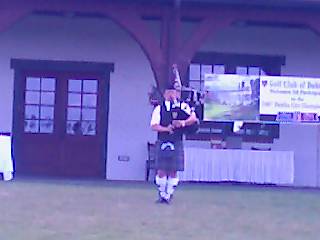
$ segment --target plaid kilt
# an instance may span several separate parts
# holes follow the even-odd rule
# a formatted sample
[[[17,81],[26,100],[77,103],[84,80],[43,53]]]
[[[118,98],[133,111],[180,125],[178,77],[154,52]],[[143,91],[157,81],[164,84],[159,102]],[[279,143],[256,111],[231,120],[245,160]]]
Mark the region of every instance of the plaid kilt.
[[[183,145],[182,141],[164,141],[160,140],[156,142],[156,152],[155,163],[155,167],[157,170],[172,171],[183,171],[184,169],[184,154]]]

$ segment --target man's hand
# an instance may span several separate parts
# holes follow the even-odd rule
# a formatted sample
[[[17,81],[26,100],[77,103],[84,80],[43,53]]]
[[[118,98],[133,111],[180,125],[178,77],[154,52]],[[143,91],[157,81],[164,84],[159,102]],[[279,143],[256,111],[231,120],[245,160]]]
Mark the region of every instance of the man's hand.
[[[185,121],[183,120],[173,120],[172,123],[173,127],[176,128],[180,128],[185,126]]]
[[[155,124],[151,126],[152,130],[159,132],[167,132],[171,134],[172,134],[174,129],[173,125],[169,124],[168,126],[162,126],[159,124]]]
[[[167,133],[168,131],[171,135],[173,132],[174,126],[170,124],[167,126]]]

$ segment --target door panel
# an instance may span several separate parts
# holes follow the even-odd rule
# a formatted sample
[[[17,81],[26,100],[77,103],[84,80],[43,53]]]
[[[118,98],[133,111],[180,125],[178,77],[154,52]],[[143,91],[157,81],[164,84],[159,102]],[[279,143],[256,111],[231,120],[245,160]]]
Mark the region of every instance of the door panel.
[[[105,177],[105,158],[106,118],[106,82],[102,80],[102,76],[94,73],[25,71],[21,74],[19,86],[23,89],[22,106],[18,107],[15,130],[15,136],[16,170],[17,174],[74,177],[86,177],[101,178]]]
[[[66,97],[65,110],[66,114],[65,121],[64,143],[63,158],[65,159],[63,168],[65,175],[89,176],[99,176],[104,177],[105,173],[105,165],[102,159],[103,151],[103,142],[102,140],[105,136],[105,128],[106,120],[102,117],[106,115],[102,112],[103,107],[98,107],[104,105],[103,93],[103,89],[105,89],[105,84],[99,80],[99,76],[89,75],[84,76],[68,75],[65,76],[66,82]],[[74,146],[82,146],[80,148]]]

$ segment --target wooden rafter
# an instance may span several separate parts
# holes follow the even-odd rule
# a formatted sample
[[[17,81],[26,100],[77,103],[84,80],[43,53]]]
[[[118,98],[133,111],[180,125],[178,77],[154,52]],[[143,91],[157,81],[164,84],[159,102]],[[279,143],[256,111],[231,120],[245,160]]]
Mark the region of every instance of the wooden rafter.
[[[62,0],[30,0],[26,1],[16,0],[0,0],[0,6],[5,6],[0,9],[0,32],[6,29],[23,17],[35,11],[50,12],[50,11],[59,12],[89,14],[99,14],[108,17],[125,29],[138,43],[141,47],[149,60],[157,82],[159,86],[163,86],[168,80],[168,68],[173,62],[178,63],[183,80],[189,65],[193,57],[204,42],[211,36],[234,22],[243,21],[269,22],[302,24],[320,32],[320,15],[316,12],[293,9],[288,10],[282,9],[252,8],[239,7],[235,8],[223,6],[215,5],[206,8],[193,6],[193,7],[181,5],[178,9],[171,6],[153,3],[144,5],[132,3],[113,3],[112,1],[98,0],[72,0],[68,1]],[[195,19],[199,22],[194,32],[186,42],[181,42],[181,19]],[[157,18],[162,21],[161,36],[161,43],[159,46],[159,40],[153,35],[143,19],[144,16]]]

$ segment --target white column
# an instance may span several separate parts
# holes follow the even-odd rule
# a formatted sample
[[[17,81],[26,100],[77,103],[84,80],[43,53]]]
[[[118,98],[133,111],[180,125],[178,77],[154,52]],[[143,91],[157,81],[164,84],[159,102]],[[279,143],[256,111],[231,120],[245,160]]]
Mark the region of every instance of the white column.
[[[11,138],[10,136],[6,136],[0,135],[0,172],[3,173],[3,180],[8,181],[8,180],[12,180],[13,176],[13,164],[11,150]]]

